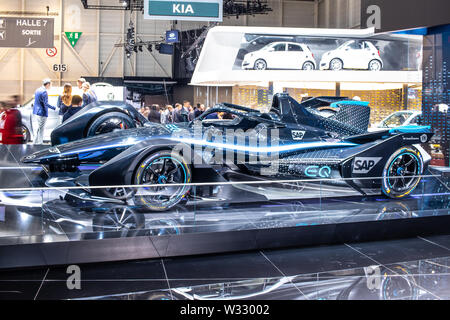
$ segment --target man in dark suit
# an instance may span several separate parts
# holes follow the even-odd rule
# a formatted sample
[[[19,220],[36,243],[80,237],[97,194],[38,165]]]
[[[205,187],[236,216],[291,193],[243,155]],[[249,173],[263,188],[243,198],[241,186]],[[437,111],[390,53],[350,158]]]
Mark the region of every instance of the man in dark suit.
[[[181,104],[177,103],[176,103],[173,117],[174,119],[173,118],[174,123],[187,122],[188,120],[188,112]]]
[[[37,89],[35,93],[35,99],[33,107],[33,114],[37,121],[37,128],[36,135],[34,139],[34,144],[42,144],[43,142],[44,130],[45,126],[48,116],[48,108],[55,110],[56,108],[48,103],[48,95],[47,90],[49,90],[52,84],[50,79],[43,79],[43,86]]]

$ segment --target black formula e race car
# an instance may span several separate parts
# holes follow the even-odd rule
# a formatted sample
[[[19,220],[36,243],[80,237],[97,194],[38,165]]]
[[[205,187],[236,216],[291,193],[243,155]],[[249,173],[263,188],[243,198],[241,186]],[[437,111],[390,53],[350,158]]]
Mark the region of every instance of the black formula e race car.
[[[400,198],[408,195],[416,188],[431,158],[420,145],[428,142],[433,135],[430,127],[420,126],[395,128],[373,133],[368,133],[370,110],[368,103],[340,97],[318,97],[299,103],[287,94],[275,94],[269,113],[263,113],[244,107],[226,103],[218,104],[190,123],[165,125],[148,123],[144,127],[114,132],[59,145],[28,155],[21,160],[25,163],[34,163],[43,166],[50,176],[49,185],[62,185],[53,176],[64,177],[64,181],[83,186],[91,195],[122,200],[139,197],[139,201],[153,210],[160,211],[168,209],[187,199],[200,196],[214,198],[218,188],[205,187],[208,191],[200,191],[199,183],[211,183],[228,185],[241,191],[221,196],[240,200],[250,192],[267,199],[277,193],[271,189],[276,183],[290,185],[298,198],[323,196],[334,196],[351,192],[362,195],[381,192],[392,198]],[[245,185],[247,181],[262,182],[258,186]],[[213,113],[225,115],[219,119],[210,119]],[[86,174],[79,167],[94,166]],[[270,185],[263,185],[268,181],[278,181]],[[320,183],[320,188],[310,186]],[[194,196],[193,184],[197,184]]]

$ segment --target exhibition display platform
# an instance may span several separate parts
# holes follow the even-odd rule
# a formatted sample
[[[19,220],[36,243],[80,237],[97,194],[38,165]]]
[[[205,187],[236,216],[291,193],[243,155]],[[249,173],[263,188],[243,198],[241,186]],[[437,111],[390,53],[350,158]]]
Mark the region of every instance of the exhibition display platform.
[[[380,194],[337,193],[337,188],[321,182],[316,183],[301,180],[290,183],[260,183],[241,181],[237,183],[211,184],[210,188],[215,197],[205,197],[198,186],[193,185],[188,201],[163,212],[150,211],[146,206],[133,201],[110,201],[100,198],[85,197],[86,189],[80,186],[75,188],[53,187],[46,185],[48,175],[41,167],[25,165],[19,162],[22,157],[47,146],[21,145],[1,145],[0,225],[0,269],[10,268],[181,256],[200,254],[314,245],[398,238],[449,233],[446,227],[450,220],[450,173],[444,168],[430,167],[423,175],[420,184],[411,195],[401,199],[390,199]],[[221,194],[232,194],[233,201],[226,200]],[[90,170],[87,166],[79,170]]]

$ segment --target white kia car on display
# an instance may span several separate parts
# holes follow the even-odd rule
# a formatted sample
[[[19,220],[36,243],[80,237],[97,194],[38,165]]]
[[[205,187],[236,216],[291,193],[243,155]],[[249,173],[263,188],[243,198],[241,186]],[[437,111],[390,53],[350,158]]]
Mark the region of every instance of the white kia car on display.
[[[256,51],[249,53],[245,55],[242,64],[242,69],[266,70],[267,69],[291,69],[312,70],[316,69],[316,62],[313,54],[307,45],[293,42],[273,42]]]
[[[379,50],[369,41],[349,40],[336,49],[323,54],[320,64],[320,70],[331,70],[354,69],[361,69],[375,71],[380,71],[383,66],[383,62],[381,58]]]
[[[406,111],[401,111],[395,112],[390,115],[380,122],[371,127],[368,131],[373,132],[380,131],[397,127],[402,126],[407,126],[418,125],[418,120],[422,113],[421,111],[404,110]]]

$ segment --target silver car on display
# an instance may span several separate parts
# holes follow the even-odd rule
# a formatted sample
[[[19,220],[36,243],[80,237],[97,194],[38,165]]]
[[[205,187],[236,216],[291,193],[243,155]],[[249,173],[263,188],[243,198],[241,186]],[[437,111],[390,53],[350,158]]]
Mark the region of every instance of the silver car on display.
[[[291,69],[312,70],[316,69],[316,62],[313,54],[307,45],[305,44],[293,42],[273,42],[256,51],[248,53],[244,57],[242,64],[242,69],[266,70],[267,69]]]
[[[380,71],[383,67],[383,62],[379,51],[374,44],[368,41],[356,40],[351,40],[346,42],[334,50],[326,52],[322,57],[320,64],[320,70],[331,70],[354,69],[358,69],[376,71]]]

